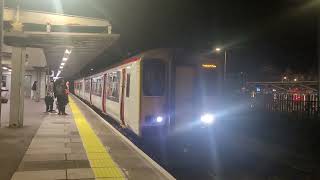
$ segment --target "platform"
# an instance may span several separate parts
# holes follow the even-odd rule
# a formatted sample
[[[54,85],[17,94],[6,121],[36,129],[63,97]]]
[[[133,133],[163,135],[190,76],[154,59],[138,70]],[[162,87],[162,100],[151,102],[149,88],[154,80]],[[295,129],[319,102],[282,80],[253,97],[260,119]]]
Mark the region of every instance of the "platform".
[[[23,159],[13,175],[11,180],[36,180],[87,179],[115,179],[120,180],[124,179],[141,180],[174,179],[171,175],[148,157],[123,136],[116,131],[112,126],[108,124],[98,115],[75,97],[71,96],[67,110],[68,116],[60,116],[56,114],[45,114],[41,124],[24,155]]]
[[[8,128],[9,122],[9,111],[10,103],[2,104],[2,119],[0,131],[0,180],[9,180],[17,168],[24,155],[25,151],[27,150],[30,143],[36,132],[46,116],[43,112],[45,111],[45,106],[43,101],[37,103],[27,98],[25,101],[25,107],[24,118],[25,120],[23,128],[15,129]]]

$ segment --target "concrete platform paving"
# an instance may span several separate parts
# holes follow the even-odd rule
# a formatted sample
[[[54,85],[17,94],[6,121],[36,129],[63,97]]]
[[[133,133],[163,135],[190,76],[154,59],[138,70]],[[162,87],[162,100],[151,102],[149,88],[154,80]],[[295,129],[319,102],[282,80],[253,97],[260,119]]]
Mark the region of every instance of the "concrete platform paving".
[[[9,109],[10,103],[2,104],[2,116],[0,132],[0,180],[9,180],[18,167],[20,162],[22,159],[30,143],[36,132],[46,115],[44,112],[45,106],[43,101],[35,102],[29,99],[25,99],[24,128],[14,129],[8,128],[9,120]]]
[[[60,116],[56,114],[46,114],[43,118],[42,123],[36,134],[32,140],[18,168],[12,177],[12,180],[51,180],[74,179],[118,179],[148,180],[175,179],[166,172],[146,159],[142,153],[137,151],[118,134],[108,126],[92,111],[84,104],[74,97],[70,100],[71,108],[67,107],[68,116]]]

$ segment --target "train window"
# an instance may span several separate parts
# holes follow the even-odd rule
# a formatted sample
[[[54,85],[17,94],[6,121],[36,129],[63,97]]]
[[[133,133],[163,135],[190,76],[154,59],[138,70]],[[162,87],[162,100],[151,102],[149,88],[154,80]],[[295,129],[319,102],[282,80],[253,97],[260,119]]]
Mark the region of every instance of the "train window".
[[[165,87],[165,65],[162,61],[158,60],[154,59],[156,60],[148,60],[144,62],[143,69],[143,92],[145,96],[162,96],[164,95]]]
[[[130,74],[127,74],[127,78],[126,81],[127,79],[126,90],[126,97],[129,97],[130,95]]]
[[[101,98],[102,92],[102,81],[101,77],[97,78],[92,79],[92,94],[97,95],[95,96],[100,96]]]
[[[85,80],[85,91],[86,93],[90,93],[90,79],[86,79],[88,80]]]
[[[106,84],[107,94],[107,99],[117,102],[119,102],[119,98],[120,82],[120,71],[115,71],[117,72],[109,73],[108,75]]]
[[[91,93],[95,95],[96,95],[96,87],[97,83],[96,79],[93,78],[91,82]]]
[[[97,96],[101,96],[102,92],[102,80],[100,77],[98,80],[97,78],[97,83],[96,94]]]

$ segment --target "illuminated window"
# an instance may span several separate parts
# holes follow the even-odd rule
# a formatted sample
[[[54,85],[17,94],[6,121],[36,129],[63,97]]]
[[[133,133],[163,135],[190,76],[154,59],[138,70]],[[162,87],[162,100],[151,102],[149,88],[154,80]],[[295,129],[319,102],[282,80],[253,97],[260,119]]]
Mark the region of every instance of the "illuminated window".
[[[109,73],[108,74],[106,80],[106,89],[107,99],[117,102],[119,102],[119,98],[120,82],[120,71],[115,71],[117,72]]]
[[[204,68],[213,69],[217,67],[215,64],[202,64],[203,69]]]
[[[86,93],[90,93],[90,92],[91,86],[90,88],[91,84],[91,80],[90,79],[86,79],[85,82],[85,91]]]

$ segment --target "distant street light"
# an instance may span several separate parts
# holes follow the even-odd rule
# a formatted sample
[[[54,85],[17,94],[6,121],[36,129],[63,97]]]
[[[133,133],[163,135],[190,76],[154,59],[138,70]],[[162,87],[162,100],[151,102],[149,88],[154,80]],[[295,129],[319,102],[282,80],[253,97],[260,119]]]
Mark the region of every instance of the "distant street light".
[[[284,75],[283,80],[287,80],[287,77],[285,76]]]
[[[295,83],[297,80],[297,78],[294,78]]]
[[[227,51],[228,50],[224,49],[224,82],[226,80],[227,66]],[[215,51],[219,53],[219,51],[220,53],[222,49],[218,47],[219,48],[215,48]]]

